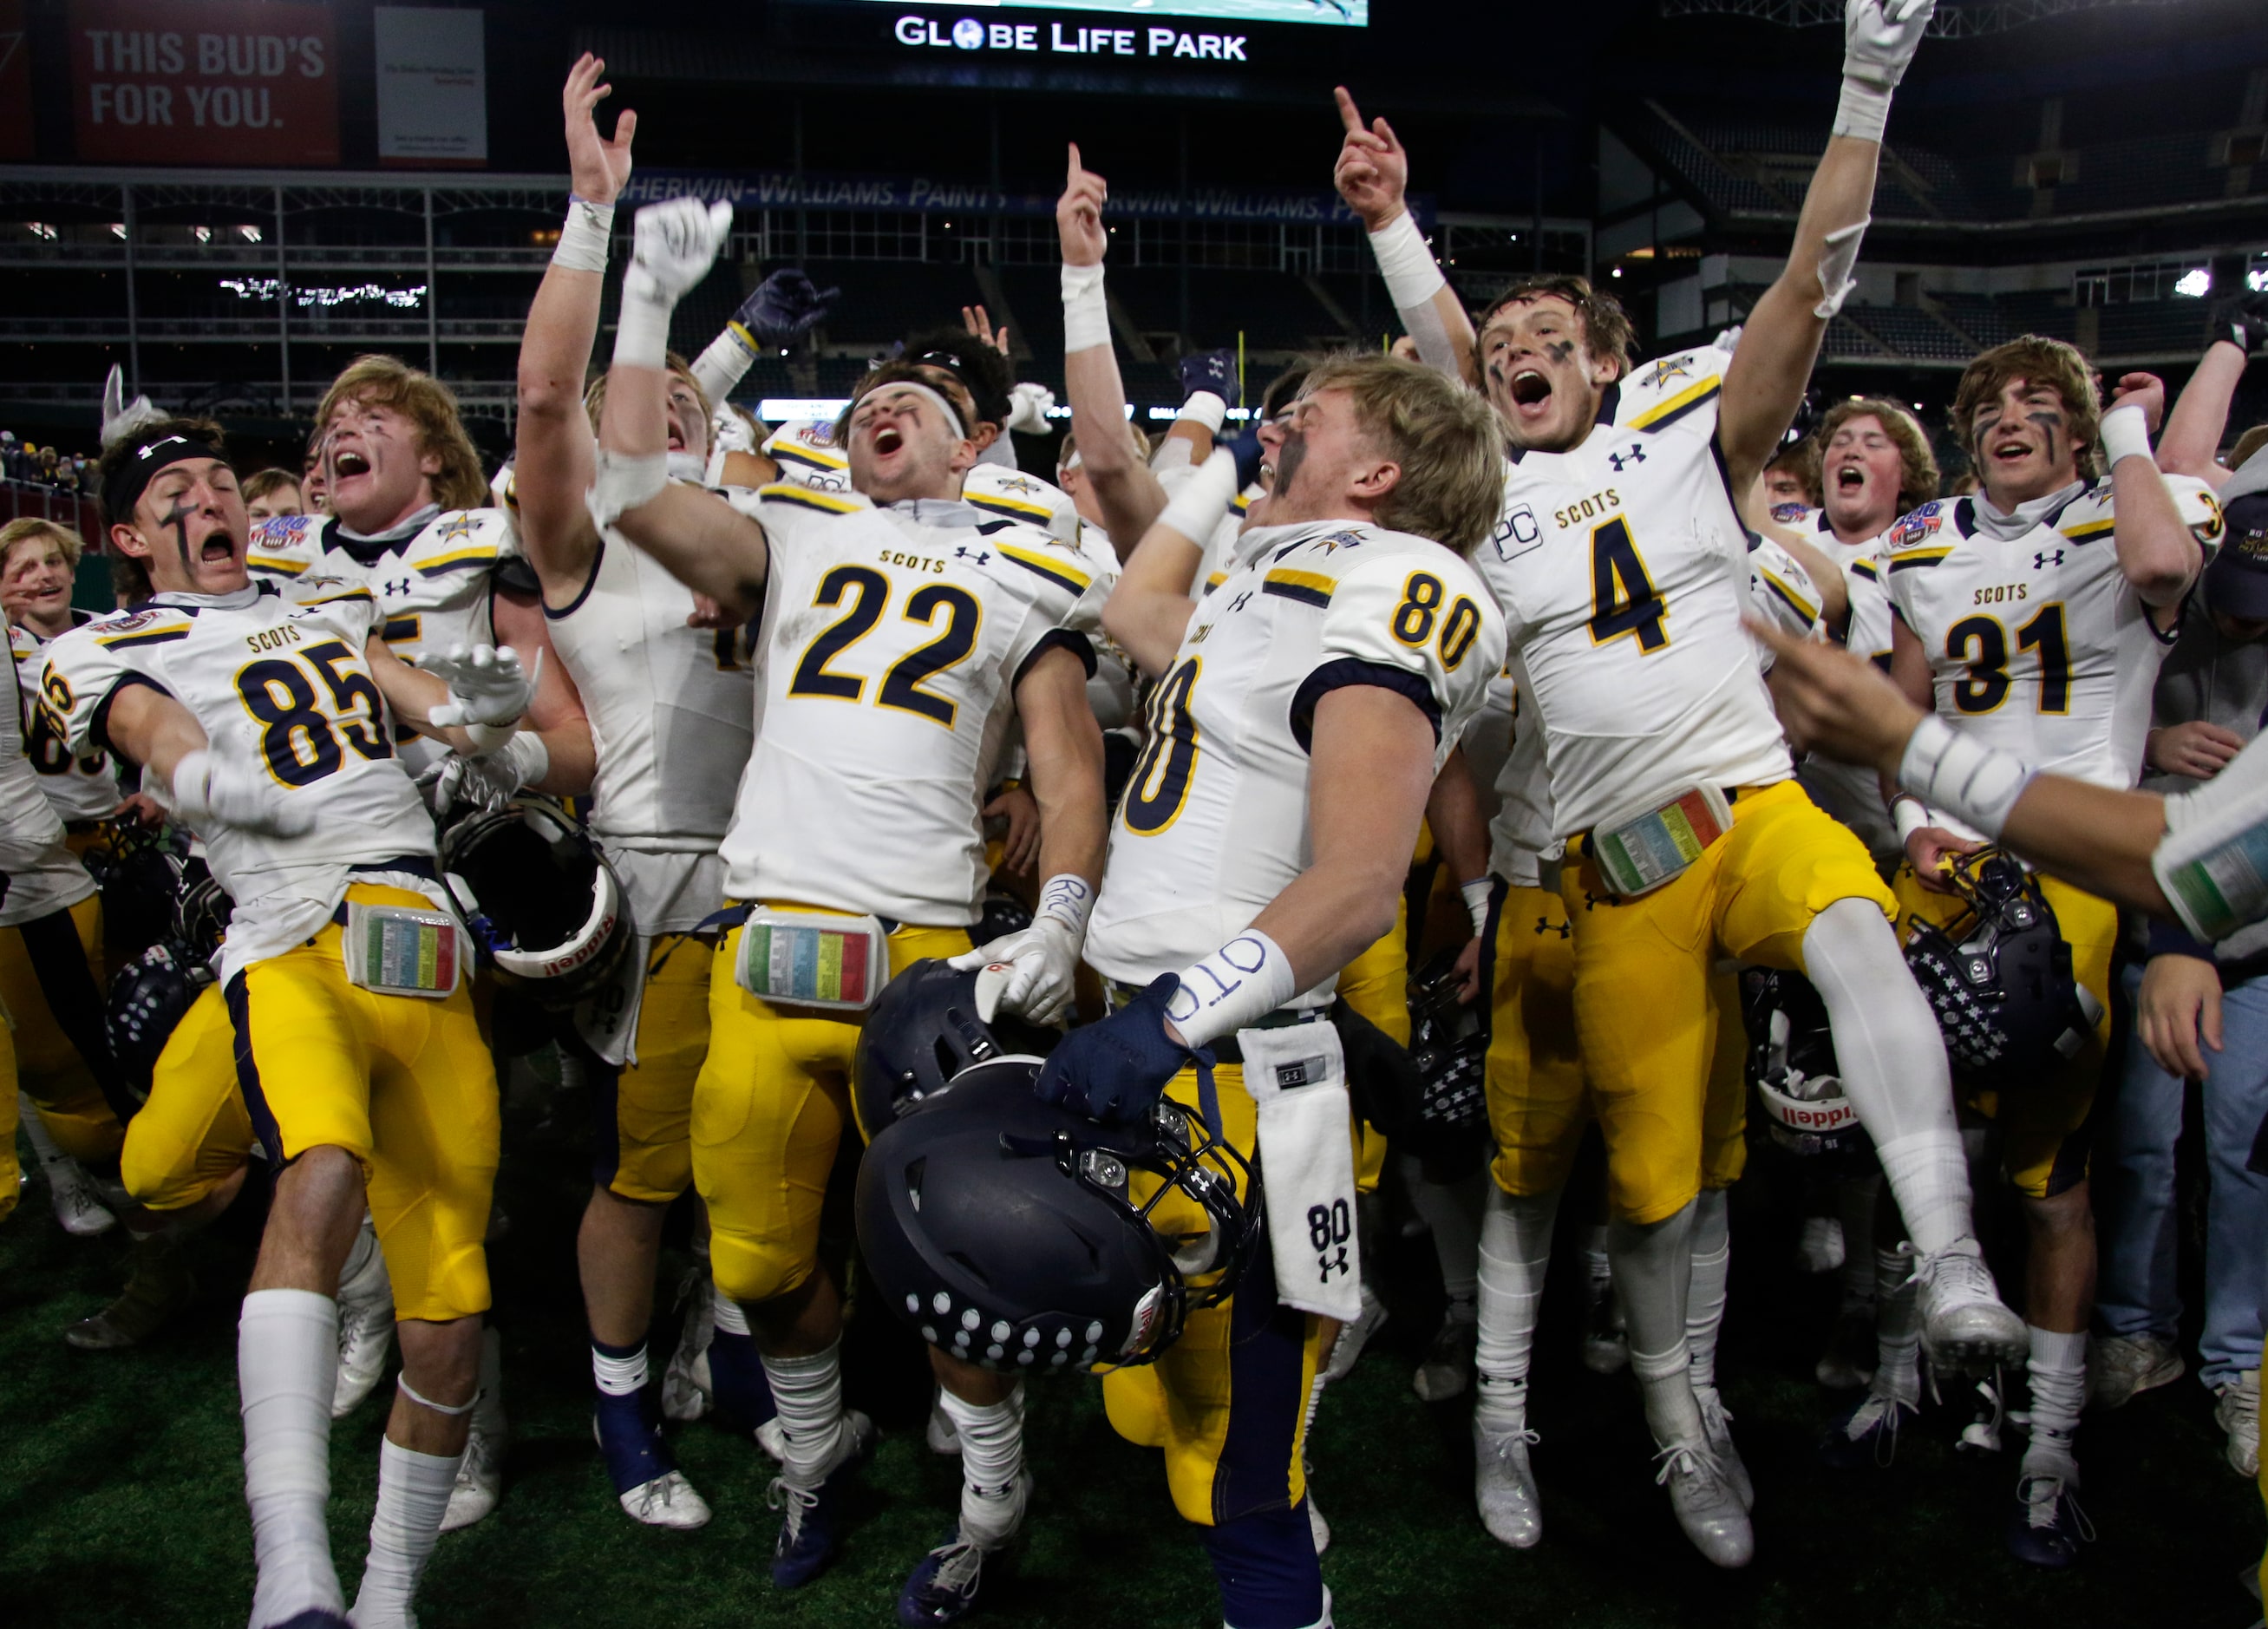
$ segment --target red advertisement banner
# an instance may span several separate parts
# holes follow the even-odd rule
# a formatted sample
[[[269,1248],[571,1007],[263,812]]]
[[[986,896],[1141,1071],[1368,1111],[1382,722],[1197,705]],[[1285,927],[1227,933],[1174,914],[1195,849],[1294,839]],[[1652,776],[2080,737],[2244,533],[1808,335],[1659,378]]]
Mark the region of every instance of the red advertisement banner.
[[[70,9],[76,150],[81,161],[257,166],[333,165],[338,163],[337,56],[331,10],[327,6],[243,0],[74,0]]]

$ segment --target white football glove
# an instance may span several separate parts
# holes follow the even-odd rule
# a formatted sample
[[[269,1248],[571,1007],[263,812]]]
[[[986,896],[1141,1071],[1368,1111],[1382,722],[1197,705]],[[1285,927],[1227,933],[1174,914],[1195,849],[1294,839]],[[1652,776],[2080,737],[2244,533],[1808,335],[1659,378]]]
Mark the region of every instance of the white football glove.
[[[1012,431],[1034,434],[1046,433],[1049,428],[1047,415],[1057,403],[1052,394],[1043,384],[1020,382],[1012,387],[1010,394],[1012,404],[1005,428]]]
[[[518,732],[497,751],[471,756],[452,752],[418,778],[421,786],[431,789],[433,807],[444,812],[461,801],[489,811],[503,808],[519,790],[541,779],[549,769],[549,754],[540,736],[531,732]]]
[[[445,653],[426,655],[420,663],[423,668],[448,685],[448,699],[431,711],[430,720],[438,726],[506,726],[522,717],[534,695],[542,663],[541,650],[532,670],[523,670],[517,652],[511,646],[458,645]]]
[[[210,749],[197,749],[179,760],[172,775],[170,801],[173,813],[188,826],[204,832],[216,824],[243,831],[280,837],[297,837],[312,829],[316,821],[307,800],[287,798],[274,778],[219,760]]]
[[[640,209],[635,218],[631,266],[625,282],[625,295],[674,304],[706,277],[729,233],[733,210],[729,202],[710,203],[690,197],[679,197]]]
[[[1847,0],[1845,22],[1846,47],[1844,76],[1887,92],[1897,86],[1912,59],[1933,14],[1934,0]]]
[[[100,444],[107,448],[122,440],[144,426],[162,422],[167,416],[154,405],[146,394],[138,395],[129,403],[125,400],[122,367],[114,363],[108,372],[102,388]]]
[[[961,971],[1002,963],[1011,969],[998,1004],[1039,1025],[1056,1025],[1063,1020],[1071,1005],[1094,890],[1083,879],[1066,873],[1050,878],[1042,891],[1040,909],[1031,927],[1003,936],[950,960],[948,965]]]

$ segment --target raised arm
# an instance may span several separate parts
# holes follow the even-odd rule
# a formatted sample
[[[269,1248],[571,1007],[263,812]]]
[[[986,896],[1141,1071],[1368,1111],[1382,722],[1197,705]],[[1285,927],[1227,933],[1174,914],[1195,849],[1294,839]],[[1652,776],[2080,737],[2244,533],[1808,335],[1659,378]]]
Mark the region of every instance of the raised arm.
[[[2113,403],[2103,414],[2098,432],[2104,465],[2112,478],[2115,517],[2114,543],[2121,571],[2152,612],[2161,630],[2170,628],[2182,601],[2204,568],[2203,547],[2183,522],[2149,444],[2151,423],[2163,409],[2163,385],[2154,376],[2134,372],[2120,379]]]
[[[1390,296],[1423,363],[1476,389],[1482,388],[1470,315],[1444,275],[1405,204],[1409,156],[1382,116],[1366,128],[1350,92],[1342,85],[1334,91],[1345,136],[1334,171],[1334,183],[1351,210],[1363,221]]]
[[[666,479],[666,348],[669,318],[678,299],[704,277],[730,225],[731,206],[681,198],[641,209],[637,218],[632,264],[625,276],[622,317],[600,425],[597,468],[588,499],[594,523],[611,524],[688,586],[714,601],[735,621],[755,615],[768,568],[768,549],[762,527],[712,493]]]
[[[2268,343],[2268,291],[2250,291],[2223,303],[2214,313],[2215,335],[2169,414],[2156,447],[2156,458],[2161,471],[2204,479],[2217,489],[2233,472],[2220,466],[2216,455],[2226,429],[2232,400],[2253,350]]]
[[[555,254],[529,313],[519,359],[514,476],[521,542],[549,604],[563,607],[581,593],[596,561],[599,536],[584,500],[594,474],[593,439],[582,394],[599,321],[615,199],[629,179],[637,114],[626,110],[620,114],[612,140],[600,136],[593,114],[612,88],[600,82],[605,63],[585,52],[571,70],[563,96],[573,195]]]
[[[1161,677],[1179,649],[1197,602],[1192,590],[1204,546],[1237,490],[1233,455],[1226,449],[1217,449],[1188,476],[1127,560],[1101,613],[1104,629],[1150,677]]]
[[[1106,530],[1122,560],[1149,528],[1166,502],[1165,491],[1143,460],[1125,416],[1125,392],[1112,343],[1102,267],[1108,236],[1099,217],[1108,191],[1105,179],[1083,168],[1076,143],[1070,145],[1067,180],[1057,212],[1063,262],[1062,289],[1064,309],[1065,381],[1081,463],[1103,512]]]
[[[1847,0],[1844,89],[1830,141],[1808,191],[1786,269],[1754,306],[1727,373],[1720,400],[1718,434],[1733,492],[1745,492],[1768,461],[1801,401],[1828,323],[1853,286],[1852,276],[1870,210],[1890,95],[1911,59],[1932,11],[1934,0]]]

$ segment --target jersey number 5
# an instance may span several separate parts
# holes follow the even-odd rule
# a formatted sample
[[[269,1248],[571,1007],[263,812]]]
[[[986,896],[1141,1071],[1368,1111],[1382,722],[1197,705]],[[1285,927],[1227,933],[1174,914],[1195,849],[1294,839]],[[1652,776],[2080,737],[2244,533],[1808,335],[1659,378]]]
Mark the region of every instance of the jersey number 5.
[[[938,637],[905,655],[889,668],[875,696],[875,705],[917,713],[951,730],[957,716],[957,704],[922,688],[923,682],[965,660],[976,646],[983,610],[972,594],[954,586],[932,583],[917,588],[907,600],[902,615],[906,621],[934,626],[942,612],[946,625]],[[867,680],[863,676],[833,671],[828,664],[873,630],[886,610],[892,584],[883,573],[865,566],[838,566],[824,576],[814,601],[816,606],[838,606],[850,597],[850,608],[815,637],[799,662],[787,693],[858,703],[864,698]]]
[[[1669,640],[1663,626],[1667,609],[1638,552],[1626,521],[1619,517],[1593,528],[1594,612],[1588,625],[1594,645],[1626,636],[1636,636],[1642,654],[1665,648]]]
[[[344,642],[330,640],[306,647],[292,659],[268,658],[250,663],[236,675],[237,689],[248,711],[263,726],[261,740],[263,760],[277,781],[300,788],[336,771],[342,763],[342,739],[366,761],[390,758],[393,749],[384,725],[384,700],[367,673],[342,667],[354,659]],[[307,669],[318,675],[331,704],[326,711]]]

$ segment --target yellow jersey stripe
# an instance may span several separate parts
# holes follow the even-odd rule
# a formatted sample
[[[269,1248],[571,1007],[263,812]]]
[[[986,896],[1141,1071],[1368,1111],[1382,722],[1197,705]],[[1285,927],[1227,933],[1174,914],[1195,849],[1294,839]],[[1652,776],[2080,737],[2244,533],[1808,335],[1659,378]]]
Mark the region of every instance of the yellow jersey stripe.
[[[268,571],[280,575],[295,577],[303,573],[308,569],[309,563],[294,561],[285,557],[247,553],[247,568]]]
[[[2088,542],[2115,532],[2116,520],[2114,516],[2060,529],[2064,535],[2074,542]]]
[[[1900,551],[1890,557],[1889,569],[1893,572],[1918,567],[1932,566],[1942,561],[1953,551],[1952,545],[1936,548]]]
[[[1083,595],[1092,586],[1092,577],[1065,562],[1025,549],[995,541],[991,544],[1002,556],[1076,595]]]
[[[992,510],[1019,517],[1027,517],[1044,521],[1051,518],[1052,511],[1047,506],[989,493],[982,494],[968,494],[964,492],[964,499],[974,506]]]
[[[356,587],[314,598],[291,602],[302,608],[310,608],[328,604],[359,601],[374,602],[375,597],[368,587]]]
[[[1849,569],[1854,573],[1870,581],[1879,582],[1880,579],[1878,567],[1873,560],[1861,559],[1852,561]]]
[[[1663,424],[1690,410],[1718,394],[1721,387],[1721,377],[1712,376],[1637,416],[1631,420],[1628,427],[1634,430],[1650,429]]]
[[[769,446],[762,450],[777,462],[791,462],[828,473],[839,473],[847,468],[847,457],[821,453],[814,450],[788,444],[782,444],[776,446]]]
[[[1788,585],[1768,571],[1758,568],[1757,574],[1768,587],[1808,622],[1816,622],[1818,615],[1818,608],[1805,600]]]
[[[1269,571],[1263,580],[1263,592],[1319,607],[1328,607],[1335,592],[1336,584],[1335,578],[1322,574],[1285,569]]]
[[[759,498],[799,505],[828,513],[845,514],[855,512],[864,506],[855,499],[822,492],[792,483],[777,483],[759,489]]]
[[[487,544],[444,554],[417,564],[414,568],[420,575],[437,575],[497,559],[502,551],[498,544]]]

